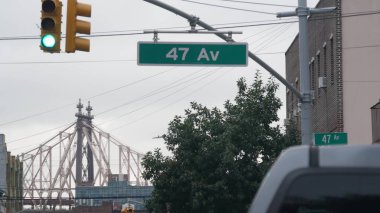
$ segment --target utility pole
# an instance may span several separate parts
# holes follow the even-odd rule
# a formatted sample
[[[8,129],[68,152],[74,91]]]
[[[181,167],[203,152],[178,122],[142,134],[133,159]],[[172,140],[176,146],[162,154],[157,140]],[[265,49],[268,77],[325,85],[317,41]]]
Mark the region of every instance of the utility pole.
[[[307,19],[309,15],[314,14],[321,14],[334,12],[336,8],[332,7],[313,9],[307,7],[307,0],[298,0],[298,7],[295,11],[289,12],[285,12],[277,13],[277,17],[282,17],[299,16],[299,57],[300,79],[300,92],[302,96],[300,100],[301,108],[301,140],[303,145],[312,145],[312,93],[310,85],[309,59],[308,36],[308,30]]]

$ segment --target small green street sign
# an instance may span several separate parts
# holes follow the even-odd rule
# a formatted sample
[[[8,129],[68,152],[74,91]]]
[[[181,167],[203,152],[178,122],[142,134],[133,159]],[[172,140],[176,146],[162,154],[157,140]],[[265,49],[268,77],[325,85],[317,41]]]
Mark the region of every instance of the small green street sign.
[[[315,145],[319,146],[322,145],[332,145],[347,144],[348,140],[347,133],[341,132],[337,132],[333,133],[315,133],[314,136],[315,141]]]
[[[197,43],[183,42],[179,43],[171,42],[138,42],[138,65],[159,65],[192,66],[248,66],[248,47],[247,43],[224,43],[220,42],[210,43]]]

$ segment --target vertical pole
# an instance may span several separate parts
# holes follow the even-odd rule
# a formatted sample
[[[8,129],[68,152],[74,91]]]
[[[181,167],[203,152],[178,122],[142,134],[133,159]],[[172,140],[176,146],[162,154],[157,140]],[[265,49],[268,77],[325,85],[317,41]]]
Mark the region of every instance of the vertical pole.
[[[34,168],[34,163],[35,159],[32,158],[31,163],[31,185],[34,185],[35,183]],[[32,193],[31,192],[32,196],[32,209],[34,209],[34,203],[35,205],[34,198],[34,191],[35,187],[31,187]]]
[[[82,160],[83,158],[83,132],[81,122],[82,122],[78,117],[77,126],[77,140],[76,159],[76,186],[80,186],[82,184],[83,180],[82,172],[83,170]]]
[[[59,147],[59,163],[61,166],[62,158],[62,132],[60,132],[59,135],[59,142],[60,140]],[[58,178],[59,178],[59,186],[63,185],[62,184],[62,177],[64,174],[63,175],[64,165],[62,164],[63,166],[60,168],[59,169],[61,174],[60,174]],[[53,185],[52,188],[54,188]]]
[[[110,151],[110,144],[111,146],[110,142],[111,144],[110,138],[110,134],[107,133],[108,150],[108,155],[107,170],[108,170],[107,173],[109,175],[111,174],[110,165],[110,154],[111,156]]]
[[[42,176],[43,165],[42,161],[43,155],[42,157],[43,149],[42,145],[40,145],[39,156],[40,156],[39,171],[39,178],[40,176],[39,185],[39,192],[38,190],[39,196],[39,201],[40,209],[42,209],[42,188],[43,190],[42,181],[43,177]]]
[[[52,186],[53,182],[52,173],[52,148],[53,147],[49,146],[49,190],[50,188],[49,194],[49,196],[50,194],[49,199],[53,198],[51,197],[52,191],[54,188],[54,186]]]
[[[141,167],[140,169],[140,154],[137,154],[137,185],[140,186],[141,185],[140,182],[140,175],[141,177],[140,171]]]
[[[297,10],[299,18],[299,53],[300,75],[300,91],[302,95],[301,114],[301,140],[303,145],[312,145],[312,108],[311,101],[310,80],[309,63],[308,33],[308,28],[307,21],[308,11],[307,4],[306,0],[298,0],[298,8]]]
[[[127,157],[128,167],[127,165],[128,169],[128,181],[131,181],[131,163],[130,165],[131,152],[130,147],[127,147],[127,153],[128,159]]]
[[[122,174],[122,147],[123,146],[119,145],[119,174]]]
[[[98,155],[101,156],[101,153],[103,148],[101,135],[99,133],[99,144]],[[104,171],[103,170],[102,162],[104,161],[100,160],[100,164],[98,169],[100,170],[100,174],[103,174]],[[102,175],[99,175],[99,185],[102,185]],[[94,134],[94,138],[96,138],[95,133]]]
[[[317,14],[332,13],[337,9],[334,7],[330,7],[314,9],[307,8],[307,0],[298,0],[298,7],[295,12],[285,12],[277,13],[277,17],[282,17],[299,16],[299,60],[300,76],[301,110],[301,139],[303,145],[312,145],[312,93],[310,87],[309,55],[308,33],[307,16],[310,14]]]

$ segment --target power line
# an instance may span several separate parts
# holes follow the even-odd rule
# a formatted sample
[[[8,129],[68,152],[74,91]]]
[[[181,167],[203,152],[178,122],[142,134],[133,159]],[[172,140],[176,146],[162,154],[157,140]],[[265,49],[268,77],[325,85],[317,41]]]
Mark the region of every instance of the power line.
[[[157,94],[164,92],[171,88],[176,87],[176,85],[180,85],[182,83],[181,80],[183,80],[189,77],[198,73],[204,69],[201,69],[196,72],[190,74],[183,77],[178,80],[174,81],[176,82],[174,84],[173,82],[166,85],[150,92],[142,96],[127,102],[123,103],[119,105],[103,111],[96,114],[95,116],[98,116],[115,110],[120,108],[145,99]]]
[[[357,13],[355,14],[353,13],[349,15],[345,15],[342,17],[347,17],[358,16],[365,15],[376,14],[380,12],[378,11],[373,11],[369,13]],[[319,20],[317,19],[312,19],[315,20]],[[322,20],[322,19],[318,19],[321,20]],[[322,18],[324,19],[326,18]],[[279,53],[281,53],[280,51]],[[267,52],[266,54],[268,54]]]
[[[178,86],[182,86],[183,87],[172,92],[165,96],[155,100],[156,101],[150,102],[150,103],[143,106],[130,111],[121,115],[114,119],[111,119],[100,124],[98,125],[104,125],[104,124],[121,118],[132,113],[136,112],[161,101],[189,87],[193,85],[192,81],[197,80],[197,82],[202,80],[216,73],[212,71],[208,71],[207,73],[203,74],[200,75],[191,79],[187,80],[183,82],[177,82],[177,84],[167,89],[173,88]],[[191,83],[189,84],[184,86],[183,85],[189,82]]]
[[[220,75],[204,84],[200,87],[199,87],[194,90],[193,90],[184,96],[179,99],[176,100],[152,112],[146,114],[135,120],[122,125],[112,129],[110,131],[116,130],[126,126],[128,126],[132,124],[140,121],[158,112],[163,110],[172,105],[188,97],[198,91],[209,85],[210,85],[210,83],[214,82],[220,78],[221,77],[225,75],[225,73],[221,75]],[[216,68],[219,69],[221,68]],[[208,77],[207,75],[206,77]]]
[[[168,27],[150,28],[141,29],[129,30],[110,31],[97,32],[93,32],[92,34],[105,33],[110,33],[129,32],[136,32],[150,30],[161,30],[180,29],[187,29],[189,28],[188,24],[187,26]],[[278,19],[268,19],[266,20],[261,20],[247,21],[241,22],[243,21],[235,22],[224,23],[220,23],[210,24],[215,27],[217,26],[232,25],[236,24],[255,23],[270,22],[274,21],[278,21]],[[297,20],[299,19],[292,17],[288,17],[290,18],[285,18],[285,20],[289,19],[293,19]],[[283,18],[282,20],[284,20]]]
[[[90,35],[85,35],[79,37],[105,37],[122,36],[140,35],[144,34],[143,32],[140,32],[136,33],[120,33],[108,34]],[[18,40],[33,40],[40,39],[40,36],[30,37],[25,36],[21,36],[19,37],[0,37],[0,41]],[[66,38],[65,36],[61,36],[61,38]]]
[[[151,28],[141,29],[127,30],[107,31],[92,32],[91,35],[104,34],[111,33],[109,34],[116,33],[137,32],[139,32],[140,33],[147,30],[159,30],[178,29],[187,29],[190,27],[188,26],[178,26],[176,27],[162,27],[150,29]],[[278,19],[269,19],[265,20],[261,20],[257,21],[258,20],[253,21],[237,22],[222,23],[212,24],[212,26],[221,26],[228,25],[252,23],[256,23],[269,22],[278,21]],[[39,39],[41,35],[35,35],[31,36],[14,36],[0,37],[0,40],[11,40],[34,39]],[[297,19],[292,17],[291,18],[287,18],[284,20],[292,19],[299,20]],[[65,34],[62,34],[62,37],[65,38]]]
[[[255,52],[261,51],[274,42],[281,36],[285,34],[285,32],[289,30],[290,29],[290,25],[292,25],[293,24],[289,24],[281,26],[278,31],[273,33],[272,35],[267,37],[267,39],[257,46],[254,48],[256,49]]]
[[[257,13],[269,15],[274,15],[277,13],[272,13],[268,12],[260,11],[245,9],[230,7],[218,5],[205,3],[199,2],[188,0],[182,0],[182,1],[198,4],[210,6],[223,8],[228,9],[243,11]]]
[[[25,120],[42,115],[55,111],[71,106],[76,103],[71,103],[62,106],[45,111],[37,113],[27,116],[14,120],[3,123],[0,123],[0,126],[2,126],[14,123]],[[121,89],[141,82],[157,76],[172,70],[173,69],[171,69],[151,76],[129,83],[121,86],[101,93],[90,97],[84,99],[91,99],[99,97]],[[95,62],[93,61],[78,61],[76,62],[65,61],[61,62],[20,62],[4,63],[0,63],[1,64],[27,64],[46,63],[80,63]],[[269,29],[267,29],[253,35],[251,36],[257,35],[268,30]],[[278,52],[274,52],[276,53],[260,53],[263,54],[278,54]],[[125,61],[123,60],[109,60],[112,61]],[[158,91],[160,90],[157,90],[150,93],[158,94],[157,93],[153,93]],[[104,62],[107,60],[103,60],[101,61],[95,61],[98,62]],[[242,40],[246,40],[252,36],[249,37]],[[141,98],[145,99],[145,96]],[[101,112],[97,115],[102,114]]]
[[[177,80],[175,84],[171,83],[156,90],[150,92],[146,94],[141,97],[135,99],[124,103],[101,112],[97,114],[97,116],[108,112],[113,111],[122,107],[145,99],[152,96],[163,92],[171,88],[176,87],[176,85],[182,85],[182,84],[192,80],[192,79],[188,80],[184,81],[186,82],[180,82]],[[191,74],[186,76],[180,79],[181,80],[185,79],[190,76],[196,74],[194,73]],[[199,72],[204,69],[201,69],[196,72],[197,73]],[[195,78],[199,78],[201,76],[199,76]],[[105,123],[104,121],[103,125]],[[123,116],[118,116],[121,117]],[[265,29],[264,31],[266,31]],[[258,32],[257,34],[259,34]],[[128,114],[130,114],[129,112]],[[109,122],[108,120],[107,122]]]
[[[268,22],[270,23],[259,24],[255,25],[255,24],[246,25],[245,27],[262,26],[276,24],[289,23],[287,22],[275,20],[262,20],[260,21],[240,22],[227,23],[223,24],[216,24],[212,26],[220,26],[234,24],[256,23]],[[0,41],[19,40],[33,40],[40,39],[40,36],[14,36],[12,37],[0,37]],[[112,33],[108,34],[104,34],[96,35],[98,34],[94,33],[92,35],[84,36],[80,36],[83,37],[95,37],[116,36],[128,36],[130,35],[145,34],[142,32],[138,33],[116,33],[112,34]],[[220,29],[237,28],[234,26],[228,26],[224,27],[215,27],[215,29]],[[174,27],[172,28],[155,28],[158,29],[165,29],[184,28],[189,28],[187,27]],[[299,20],[292,18],[284,20],[294,20],[296,23]],[[245,25],[238,25],[237,27],[244,27]],[[115,31],[118,32],[126,32],[124,31]],[[63,39],[66,36],[62,36]],[[141,31],[145,31],[143,30],[138,30]],[[137,30],[133,30],[131,31],[135,31]]]
[[[287,25],[277,25],[277,26],[270,28],[269,29],[266,33],[255,39],[254,42],[249,43],[250,47],[252,43],[255,43],[256,47],[262,45],[262,43],[265,43],[268,38],[269,37],[286,26]]]
[[[173,86],[170,87],[163,90],[162,89],[168,86],[168,85],[156,90],[155,90],[149,93],[142,97],[140,97],[129,102],[123,104],[104,111],[103,112],[96,114],[98,115],[106,113],[114,110],[123,106],[128,105],[135,102],[140,101],[146,98],[163,92],[171,88],[173,88]],[[57,127],[46,130],[30,135],[7,142],[8,143],[12,143],[23,140],[40,135],[50,132],[57,129],[67,126],[72,123],[67,124],[63,125]],[[99,94],[95,96],[90,97],[90,98],[94,98],[114,91],[123,88],[132,84],[139,83],[137,82],[132,82],[131,84],[125,85],[121,87]],[[39,113],[29,116],[22,118],[24,119],[19,119],[15,121],[12,123],[17,122],[23,120],[39,115],[53,111],[54,110],[50,110],[48,111]],[[204,69],[202,69],[197,72],[189,75],[188,75],[180,79],[184,79],[199,72],[203,70]],[[179,90],[178,90],[173,93],[172,93],[165,97],[169,97],[169,96],[179,92],[179,91],[185,89],[183,88]],[[177,84],[181,85],[185,83],[190,81],[188,80],[184,82],[177,82]],[[190,80],[194,80],[205,75],[203,74]],[[6,123],[0,124],[0,126],[8,124],[13,122],[8,122]],[[147,77],[149,78],[154,77],[152,76]],[[169,70],[165,71],[163,72],[168,72]],[[159,75],[160,74],[156,74],[155,76]],[[169,86],[171,85],[170,83]]]
[[[182,100],[195,92],[209,85],[209,83],[213,82],[221,77],[222,76],[220,76],[211,81],[204,85],[194,90],[188,94],[173,102],[167,105],[160,109],[154,111],[143,116],[136,120],[120,126],[113,129],[111,129],[111,131],[114,130],[124,127],[139,121],[155,113],[164,109],[173,104],[178,102],[178,101]],[[102,125],[111,121],[113,121],[137,111],[138,111],[157,102],[161,101],[161,100],[174,94],[186,88],[191,85],[189,85],[176,91],[175,92],[168,95],[153,102],[141,107],[128,112],[117,117],[117,118],[106,121],[98,125]],[[210,71],[203,75],[205,77],[199,76],[195,78],[203,77],[200,79],[202,80],[206,78],[211,75],[213,71]],[[268,30],[269,29],[267,29],[260,32],[253,35],[255,35],[259,34]],[[242,41],[243,41],[251,37],[251,36],[241,40]],[[222,68],[217,68],[214,70],[218,70]],[[179,84],[181,84],[182,85],[184,83],[179,82]],[[280,52],[276,52],[276,54],[278,53]]]
[[[230,2],[243,3],[248,4],[259,5],[270,6],[285,7],[296,8],[297,6],[286,5],[274,4],[265,3],[249,2],[245,1],[231,0],[218,0],[221,1]]]
[[[259,24],[235,25],[237,26],[215,27],[215,29],[223,29],[238,28],[253,27],[264,26],[280,24],[295,23],[299,21],[295,19],[294,20],[295,21],[278,21],[274,20],[274,22]],[[138,35],[145,34],[142,32],[138,32],[140,33],[124,33],[104,34],[96,35],[80,36],[83,37],[104,37],[123,36]],[[380,13],[380,11],[365,11],[361,12],[351,13],[342,14],[342,18],[371,15],[378,14]],[[40,37],[38,36],[21,36],[17,37],[0,37],[0,41],[21,40],[33,40],[40,39]],[[335,19],[337,17],[334,15],[329,15],[317,18],[312,18],[308,20],[309,22],[314,21],[331,19]],[[276,14],[274,13],[270,13],[271,15]],[[164,29],[171,29],[169,28],[161,28]],[[248,23],[246,22],[239,22],[241,23]],[[285,19],[288,20],[292,20],[294,19]],[[238,24],[240,23],[238,22],[234,24]],[[182,0],[185,1],[190,1],[188,0]],[[258,21],[261,22],[266,22],[264,21]],[[219,25],[223,25],[225,24],[221,24]],[[251,23],[253,22],[248,22]],[[64,38],[66,37],[61,37]]]
[[[76,62],[71,61],[53,62],[10,62],[0,63],[1,64],[27,64],[46,63],[82,63],[101,62],[110,62],[131,61],[133,60],[100,60],[98,61],[74,61]],[[0,123],[0,126],[2,126],[21,121],[34,117],[49,113],[70,106],[76,103],[71,103],[66,105],[49,110],[42,112],[34,114],[24,117],[11,121],[3,123]],[[129,86],[156,76],[161,74],[163,73],[160,73],[131,83],[109,91],[104,92],[100,94],[88,98],[86,99],[90,99],[104,95],[120,89]],[[264,53],[267,54],[274,54],[272,53]]]
[[[173,68],[157,74],[138,80],[121,86],[114,89],[109,90],[93,96],[84,99],[91,99],[108,94],[117,90],[130,86],[157,76],[172,70],[176,68]],[[71,106],[76,103],[71,103],[66,105],[62,106],[49,110],[41,112],[27,116],[11,121],[3,123],[0,123],[0,126],[2,126],[14,123],[28,119],[34,117],[49,113],[66,107]],[[268,30],[269,29],[266,29],[251,36],[244,39],[242,40],[245,40],[255,35],[261,34],[262,33]],[[40,63],[38,62],[14,62],[11,64],[18,63],[22,64],[35,63]],[[153,93],[157,94],[158,90],[159,92],[163,87],[159,89],[145,95],[147,95]],[[259,53],[262,54],[278,54],[283,52],[276,52],[274,53]],[[72,63],[70,62],[52,62],[55,63]],[[188,76],[185,76],[186,77],[180,79],[185,79]],[[118,60],[111,60],[114,61],[120,61]],[[142,97],[140,97],[144,99],[146,98]],[[193,74],[189,74],[191,75],[187,75],[190,76]],[[138,100],[139,99],[135,100],[138,101]],[[170,83],[169,86],[171,85]]]
[[[109,90],[103,92],[90,97],[84,99],[92,99],[108,94],[126,87],[128,87],[141,82],[157,76],[161,75],[174,69],[174,68],[167,70],[150,76],[137,80],[133,82],[128,83],[119,87]],[[63,105],[59,107],[48,110],[41,112],[37,113],[27,116],[14,120],[2,123],[0,123],[0,126],[4,126],[7,125],[21,121],[29,119],[33,117],[39,116],[45,114],[65,108],[69,106],[71,106],[76,103],[71,103],[69,104]]]
[[[86,60],[76,61],[49,61],[51,62],[45,61],[32,61],[26,62],[28,61],[12,62],[0,62],[0,65],[13,65],[17,64],[21,65],[34,64],[64,64],[83,63],[97,63],[116,62],[134,62],[137,60],[135,59],[121,59],[119,60],[113,59],[109,60],[92,60],[84,61]]]
[[[78,61],[54,61],[50,62],[42,61],[26,61],[8,62],[0,62],[0,65],[19,65],[38,64],[66,64],[85,63],[102,63],[125,62],[134,62],[138,60],[134,59],[129,59],[121,60],[123,59],[118,60],[114,59],[109,59],[111,60],[92,60],[84,61],[86,60]],[[284,52],[266,52],[264,53],[256,53],[256,55],[260,55],[273,54],[286,53]],[[1,123],[0,126],[2,125]]]
[[[17,139],[9,141],[6,143],[8,144],[23,140],[29,138],[33,137],[50,132],[54,130],[55,130],[68,126],[73,125],[73,123],[66,123],[66,124],[53,128],[39,132],[31,135],[27,136]]]

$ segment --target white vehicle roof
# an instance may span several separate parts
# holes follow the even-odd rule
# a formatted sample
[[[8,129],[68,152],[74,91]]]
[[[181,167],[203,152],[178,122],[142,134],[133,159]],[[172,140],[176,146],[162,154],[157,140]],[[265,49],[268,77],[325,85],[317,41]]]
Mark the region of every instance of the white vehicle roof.
[[[373,145],[347,145],[325,146],[315,147],[317,146],[298,146],[292,147],[286,150],[281,154],[265,177],[256,195],[249,211],[251,213],[263,213],[267,211],[278,189],[282,182],[289,173],[297,170],[309,168],[376,168],[380,169],[380,145],[375,144]]]

